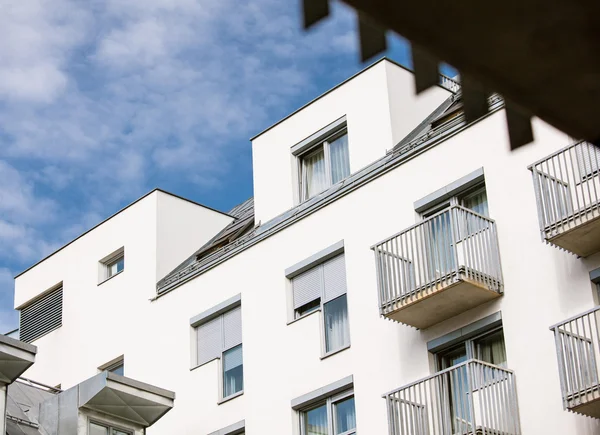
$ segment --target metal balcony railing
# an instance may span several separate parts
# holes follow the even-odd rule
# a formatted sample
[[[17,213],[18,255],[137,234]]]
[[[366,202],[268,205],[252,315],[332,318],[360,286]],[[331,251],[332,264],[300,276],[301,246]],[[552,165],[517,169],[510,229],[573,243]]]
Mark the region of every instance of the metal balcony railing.
[[[372,247],[375,253],[379,299],[381,315],[385,315],[461,280],[466,280],[499,293],[502,291],[502,275],[495,221],[460,206],[454,206],[443,210],[415,225],[378,243]]]
[[[528,168],[532,171],[535,193],[538,206],[539,221],[543,239],[547,240],[561,233],[576,227],[592,219],[600,216],[600,150],[595,146],[586,142],[578,142],[556,152],[533,164]]]
[[[477,360],[469,360],[393,391],[384,395],[387,403],[389,435],[487,435],[514,434],[521,434],[514,372]]]
[[[600,316],[600,307],[596,307],[551,327],[555,337],[559,371],[564,408],[578,412],[578,408],[600,399],[600,387],[598,366],[597,362],[599,357],[598,350],[599,337],[598,326],[598,316]],[[580,412],[589,415],[589,410],[584,409]],[[600,411],[600,402],[596,406]]]

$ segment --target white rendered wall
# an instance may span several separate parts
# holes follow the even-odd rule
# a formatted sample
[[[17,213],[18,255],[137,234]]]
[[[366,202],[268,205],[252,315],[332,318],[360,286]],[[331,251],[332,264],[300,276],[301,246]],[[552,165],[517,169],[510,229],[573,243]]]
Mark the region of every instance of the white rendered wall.
[[[100,364],[124,352],[127,376],[177,392],[174,409],[146,432],[150,435],[207,434],[245,418],[248,434],[293,435],[296,430],[290,400],[350,375],[354,376],[358,433],[372,435],[388,433],[384,393],[433,373],[426,342],[495,312],[502,311],[509,368],[516,373],[522,432],[529,435],[600,433],[597,421],[564,411],[562,407],[554,342],[548,326],[594,306],[594,298],[588,272],[600,265],[600,255],[583,260],[541,242],[533,186],[527,165],[568,144],[566,136],[536,120],[534,127],[537,142],[510,153],[503,112],[498,112],[379,178],[151,303],[144,295],[155,284],[141,274],[133,281],[114,279],[114,293],[101,295],[89,289],[67,288],[72,279],[65,280],[65,325],[58,331],[35,342],[39,347],[38,361],[25,376],[51,384],[73,385],[89,377]],[[413,202],[479,168],[484,167],[490,214],[497,223],[506,295],[422,332],[379,317],[374,259],[370,245],[415,223]],[[290,287],[284,275],[284,269],[343,239],[345,244],[351,348],[321,361],[320,356],[320,312],[287,326],[287,293]],[[245,389],[244,395],[218,406],[218,360],[190,371],[190,318],[241,292],[242,298]],[[93,262],[95,256],[87,253],[79,261],[78,280],[85,280],[85,262]],[[126,240],[136,228],[130,227],[118,234]],[[54,266],[64,269],[64,258]]]
[[[414,75],[404,68],[384,59],[356,76],[254,139],[252,143],[253,155],[254,199],[256,221],[265,222],[293,207],[298,188],[296,171],[297,159],[290,153],[290,148],[339,118],[346,116],[348,131],[350,169],[353,174],[382,156],[452,94],[440,88],[434,88],[418,98],[414,94]]]
[[[158,191],[157,202],[157,224],[156,281],[160,280],[185,260],[201,246],[207,242],[228,224],[233,221],[232,217],[178,197]]]
[[[129,344],[143,334],[149,321],[142,309],[156,293],[157,269],[174,268],[231,221],[230,217],[160,191],[154,191],[15,279],[15,307],[20,307],[36,296],[63,281],[63,326],[34,341],[38,349],[36,363],[27,373],[37,380],[40,371],[49,386],[60,384],[64,390],[96,374],[98,367],[125,353]],[[98,279],[98,261],[123,246],[125,253],[125,266],[123,272],[99,284]],[[129,375],[129,357],[125,357],[125,374]],[[74,351],[78,354],[76,363],[70,356]],[[57,365],[48,373],[47,368],[52,366]],[[91,329],[97,333],[88,336]],[[161,247],[157,256],[157,246]]]

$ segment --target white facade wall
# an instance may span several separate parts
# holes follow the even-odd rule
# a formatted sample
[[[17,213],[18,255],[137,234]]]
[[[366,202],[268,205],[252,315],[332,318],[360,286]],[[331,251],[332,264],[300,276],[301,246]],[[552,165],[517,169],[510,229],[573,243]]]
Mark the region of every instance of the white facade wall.
[[[247,434],[297,434],[296,416],[289,405],[292,399],[353,374],[358,433],[365,435],[387,434],[387,412],[381,394],[431,374],[434,370],[426,342],[501,310],[509,368],[516,372],[522,434],[600,434],[598,421],[563,411],[553,337],[548,326],[592,307],[596,303],[588,272],[600,265],[600,254],[583,260],[545,244],[540,240],[534,191],[527,165],[568,144],[568,138],[540,121],[534,121],[535,143],[510,153],[503,110],[491,115],[386,174],[157,299],[149,302],[148,294],[155,286],[155,272],[143,262],[151,263],[152,228],[136,225],[152,204],[140,202],[138,209],[102,230],[85,235],[85,243],[67,255],[55,255],[17,279],[16,306],[58,281],[64,280],[64,327],[35,342],[39,346],[38,361],[25,375],[42,382],[70,387],[94,374],[97,366],[121,354],[125,354],[125,375],[176,392],[175,408],[146,432],[151,435],[207,434],[245,418]],[[421,332],[379,317],[373,244],[417,222],[413,202],[483,166],[491,218],[497,222],[505,289],[502,297]],[[370,69],[273,128],[253,142],[257,220],[265,221],[293,206],[293,188],[289,147],[346,113],[347,117],[352,171],[383,155],[402,134],[394,132],[389,111],[403,113],[399,105],[393,106],[378,81],[387,82],[385,62]],[[351,348],[321,361],[320,312],[288,325],[287,310],[290,285],[283,272],[286,268],[339,241],[344,239]],[[240,293],[242,301],[245,394],[218,406],[219,361],[190,370],[190,318]],[[131,252],[145,251],[137,262],[126,263],[126,275],[94,288],[96,260],[122,244]]]
[[[297,160],[290,152],[291,147],[340,118],[346,116],[348,131],[350,169],[353,174],[381,157],[409,133],[447,98],[452,94],[439,87],[431,89],[418,98],[414,94],[414,78],[411,72],[386,60],[382,60],[318,99],[257,137],[252,141],[255,213],[256,222],[264,223],[298,204]]]
[[[38,339],[35,343],[39,350],[33,370],[28,372],[35,380],[38,369],[43,372],[44,383],[68,388],[96,374],[98,367],[125,353],[126,368],[135,357],[126,350],[142,334],[149,319],[144,318],[144,311],[137,308],[144,306],[155,294],[157,270],[166,270],[161,261],[168,261],[172,265],[177,265],[231,221],[230,217],[160,191],[154,191],[16,278],[15,285],[15,308],[21,307],[43,292],[63,282],[63,304],[62,327]],[[125,267],[123,272],[99,284],[98,275],[98,261],[122,247],[125,252]],[[178,251],[166,241],[167,236],[197,248]],[[156,256],[159,243],[171,258]],[[189,215],[178,219],[179,212]],[[71,359],[76,354],[76,361]]]

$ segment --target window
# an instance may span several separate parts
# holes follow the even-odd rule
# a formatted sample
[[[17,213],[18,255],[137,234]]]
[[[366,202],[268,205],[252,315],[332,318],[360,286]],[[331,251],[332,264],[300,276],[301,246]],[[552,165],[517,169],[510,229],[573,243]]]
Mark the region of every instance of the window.
[[[62,326],[63,291],[62,282],[58,287],[20,309],[20,319],[19,340],[30,343],[44,335]]]
[[[332,185],[347,177],[350,173],[347,129],[343,128],[313,146],[306,153],[299,155],[300,163],[300,181],[301,201],[306,200],[325,190]]]
[[[506,368],[506,352],[502,327],[483,333],[473,338],[469,338],[446,350],[437,353],[436,357],[438,369],[442,370],[474,358],[495,365]]]
[[[125,263],[124,258],[124,249],[123,247],[103,258],[99,263],[99,284],[123,272]]]
[[[124,270],[124,256],[122,256],[111,262],[112,263],[107,264],[108,273],[108,277],[111,277]]]
[[[504,338],[502,328],[500,327],[463,341],[451,347],[436,354],[436,360],[438,371],[449,368],[474,358],[506,369],[506,355]],[[448,395],[452,417],[453,431],[459,431],[463,423],[471,420],[471,409],[463,405],[468,402],[469,393],[468,370],[467,366],[463,365],[450,372],[447,375],[449,383]],[[470,381],[476,384],[470,388],[477,389],[494,380],[488,372],[481,378],[474,378]],[[495,381],[504,380],[500,378]]]
[[[90,420],[89,427],[89,435],[133,435],[133,432],[128,431],[111,426],[91,421]]]
[[[348,390],[339,394],[327,398],[301,411],[300,426],[301,435],[345,435],[356,434],[356,420],[353,390]]]
[[[196,366],[200,366],[219,358],[221,362],[221,399],[231,398],[243,393],[243,357],[241,311],[239,299],[235,300],[234,306],[222,307],[215,307],[207,317],[198,321],[192,319],[196,341]]]
[[[350,345],[346,289],[345,258],[343,254],[330,259],[307,270],[292,278],[292,288],[295,319],[300,318],[318,310],[322,311],[324,334],[324,355],[346,348]]]
[[[118,357],[99,367],[98,368],[99,371],[108,371],[114,373],[118,375],[124,376],[124,356],[122,355]]]

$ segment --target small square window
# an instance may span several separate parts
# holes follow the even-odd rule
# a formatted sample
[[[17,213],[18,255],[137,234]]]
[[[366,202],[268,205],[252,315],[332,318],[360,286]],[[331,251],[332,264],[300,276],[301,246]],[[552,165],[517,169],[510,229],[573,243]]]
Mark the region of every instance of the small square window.
[[[111,262],[112,263],[107,264],[108,276],[109,277],[111,277],[124,270],[124,256],[122,256]]]
[[[305,201],[330,187],[348,176],[350,172],[347,129],[344,129],[335,133],[313,147],[305,153],[299,156],[300,164],[300,174],[301,200]]]
[[[124,271],[125,261],[124,249],[123,247],[112,253],[100,260],[99,265],[99,284],[119,274]]]

